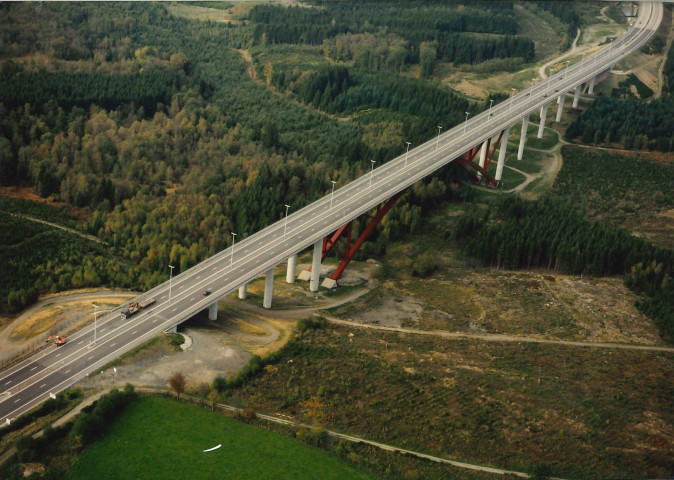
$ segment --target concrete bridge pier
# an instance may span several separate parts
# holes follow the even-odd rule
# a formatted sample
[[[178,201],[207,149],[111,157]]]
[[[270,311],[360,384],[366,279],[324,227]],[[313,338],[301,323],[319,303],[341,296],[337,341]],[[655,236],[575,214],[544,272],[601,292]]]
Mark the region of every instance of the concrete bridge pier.
[[[165,330],[165,333],[177,333],[177,325],[175,325]]]
[[[575,89],[574,97],[572,106],[573,108],[577,108],[580,96],[581,88],[582,85],[580,84],[576,86]]]
[[[315,292],[319,290],[319,284],[321,263],[323,240],[319,239],[314,243],[313,250],[312,268],[311,272],[310,283],[310,291]]]
[[[266,271],[265,278],[265,285],[263,301],[263,307],[267,309],[271,308],[273,292],[274,267],[272,267]]]
[[[484,167],[486,159],[487,151],[487,143],[488,139],[485,139],[485,140],[482,145],[480,150],[479,161],[479,165],[480,167]],[[482,178],[482,173],[478,171],[477,174],[478,178]]]
[[[565,96],[566,98],[566,93],[562,93],[558,98],[558,102],[559,106],[558,107],[555,121],[558,123],[561,121],[563,111]]]
[[[502,177],[502,173],[505,161],[505,157],[506,153],[508,140],[509,136],[510,126],[504,130],[504,134],[501,140],[501,147],[499,153],[497,168],[496,173],[494,178],[496,181],[500,181]]]
[[[539,128],[537,136],[540,140],[543,136],[545,124],[545,121],[549,105],[550,104],[546,104],[541,107],[540,116],[540,121]]]
[[[213,321],[217,320],[218,301],[216,300],[215,302],[208,306],[208,316],[209,320]]]
[[[596,78],[597,77],[593,77],[590,81],[588,90],[588,94],[593,94]]]
[[[526,140],[527,133],[529,121],[529,114],[527,114],[523,117],[523,121],[522,123],[520,140],[517,157],[517,160],[523,160],[523,152]]]
[[[286,283],[291,284],[295,282],[296,269],[297,263],[297,253],[288,258],[288,263],[286,277]]]
[[[244,300],[247,298],[247,284],[244,284],[240,286],[238,292],[238,298]]]

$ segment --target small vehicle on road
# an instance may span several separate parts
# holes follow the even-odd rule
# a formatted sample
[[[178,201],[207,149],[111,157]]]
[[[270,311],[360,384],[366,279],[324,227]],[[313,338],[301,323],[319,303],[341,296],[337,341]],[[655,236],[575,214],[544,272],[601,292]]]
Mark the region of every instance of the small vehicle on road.
[[[62,336],[60,336],[56,339],[55,344],[58,347],[64,345],[66,342],[66,338]]]
[[[209,290],[205,290],[203,293],[204,296],[207,296],[211,294],[211,291]]]

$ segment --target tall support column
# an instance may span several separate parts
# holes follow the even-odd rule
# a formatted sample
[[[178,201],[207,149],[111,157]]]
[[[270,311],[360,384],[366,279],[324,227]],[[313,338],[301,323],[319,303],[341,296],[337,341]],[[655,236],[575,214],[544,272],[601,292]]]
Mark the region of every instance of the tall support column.
[[[597,77],[593,77],[590,81],[588,90],[588,94],[593,94],[596,78]]]
[[[208,316],[209,320],[213,321],[217,320],[217,317],[218,303],[216,300],[215,302],[208,306]]]
[[[494,178],[496,181],[500,181],[502,177],[502,173],[505,161],[505,157],[506,153],[510,127],[505,129],[504,134],[501,141],[501,150],[500,148],[496,173]]]
[[[244,300],[247,298],[247,284],[244,284],[240,286],[238,292],[238,298]]]
[[[480,167],[484,167],[485,162],[487,153],[487,140],[485,140],[482,145],[480,150],[479,159],[479,165]],[[479,172],[477,172],[478,179],[482,177],[482,174]]]
[[[288,258],[288,262],[286,278],[287,283],[291,284],[295,282],[296,269],[297,263],[297,253]]]
[[[580,84],[576,86],[575,89],[574,97],[572,106],[573,108],[577,108],[579,100],[581,88],[581,86]]]
[[[558,97],[558,102],[559,106],[558,107],[555,121],[558,123],[561,121],[562,117],[563,110],[565,97],[566,97],[566,93],[564,93]]]
[[[543,136],[545,124],[545,121],[549,104],[546,104],[541,107],[540,116],[540,123],[537,138],[541,139]]]
[[[273,289],[274,271],[274,267],[272,267],[266,271],[265,280],[265,285],[263,301],[263,307],[267,309],[271,309]]]
[[[319,284],[321,261],[323,240],[319,239],[314,243],[313,254],[312,267],[310,281],[310,291],[316,292],[319,288]]]
[[[527,114],[523,117],[523,121],[522,123],[520,140],[517,157],[517,160],[523,160],[523,153],[526,140],[527,133],[529,121],[529,114]]]

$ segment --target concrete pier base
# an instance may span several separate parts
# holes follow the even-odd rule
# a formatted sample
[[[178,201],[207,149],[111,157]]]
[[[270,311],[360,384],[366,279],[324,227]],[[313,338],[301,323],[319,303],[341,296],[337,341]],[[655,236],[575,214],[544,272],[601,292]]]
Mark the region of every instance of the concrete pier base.
[[[319,239],[314,243],[313,252],[312,267],[310,281],[310,291],[316,292],[319,288],[320,271],[321,263],[322,250],[323,240]]]
[[[247,284],[243,284],[245,285],[240,286],[238,290],[238,298],[244,300],[247,298]]]
[[[593,77],[590,81],[588,90],[588,94],[593,94],[595,85],[596,77]]]
[[[506,153],[508,140],[509,136],[510,127],[505,129],[501,142],[501,148],[500,148],[498,161],[496,173],[494,178],[496,181],[500,181],[502,177],[502,173],[505,161],[505,157]]]
[[[529,121],[529,113],[523,117],[520,140],[517,157],[517,160],[523,160],[523,153],[526,140],[527,133]]]
[[[581,86],[580,84],[576,86],[575,89],[574,97],[572,106],[573,108],[577,108],[579,100],[581,90]]]
[[[290,284],[295,282],[296,269],[297,263],[297,254],[295,254],[288,258],[287,272],[286,275],[286,282]]]
[[[213,321],[217,320],[217,317],[218,303],[216,300],[215,302],[208,306],[208,316],[209,320]]]
[[[263,307],[268,309],[271,308],[272,302],[273,289],[274,271],[274,267],[272,267],[266,271],[265,278],[265,285],[263,301]]]
[[[563,110],[564,105],[564,101],[566,94],[566,92],[558,97],[558,102],[559,106],[558,107],[555,121],[558,123],[561,121]]]
[[[540,140],[543,136],[545,124],[546,117],[548,109],[549,104],[546,104],[541,107],[540,116],[540,121],[539,128],[537,136]]]

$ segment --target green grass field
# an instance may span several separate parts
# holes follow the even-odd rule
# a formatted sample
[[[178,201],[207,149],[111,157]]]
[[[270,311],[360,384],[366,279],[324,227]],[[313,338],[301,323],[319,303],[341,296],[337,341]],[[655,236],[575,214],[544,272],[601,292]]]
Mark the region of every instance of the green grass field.
[[[201,479],[367,479],[375,477],[351,467],[323,451],[269,431],[239,422],[228,417],[196,406],[160,397],[144,397],[132,403],[112,426],[104,437],[85,449],[65,478],[72,480],[79,479]],[[210,452],[202,451],[222,443],[221,449]]]

